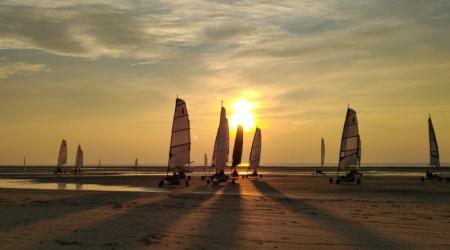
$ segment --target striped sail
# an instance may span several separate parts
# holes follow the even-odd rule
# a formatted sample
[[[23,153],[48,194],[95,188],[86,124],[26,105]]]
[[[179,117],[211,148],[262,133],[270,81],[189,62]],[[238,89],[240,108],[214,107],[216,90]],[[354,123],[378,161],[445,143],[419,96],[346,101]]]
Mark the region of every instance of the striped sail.
[[[343,170],[347,170],[351,167],[359,167],[360,163],[361,155],[361,142],[359,133],[358,126],[357,116],[355,110],[348,108],[347,111],[344,127],[342,136],[340,152],[339,160],[338,171]]]
[[[238,125],[238,127],[236,133],[235,141],[233,151],[233,156],[232,167],[235,167],[241,164],[242,155],[243,143],[243,127],[242,125]]]
[[[190,128],[190,124],[188,112],[186,104],[184,100],[177,98],[175,108],[172,127],[171,139],[169,152],[168,169],[172,171],[180,168],[184,168],[185,166],[190,164],[190,151],[191,147]]]
[[[321,140],[321,167],[322,171],[324,167],[325,153],[325,142],[323,138]]]
[[[262,142],[261,139],[261,130],[260,128],[256,128],[256,129],[252,143],[252,145],[249,160],[249,168],[256,170],[259,168],[261,155]]]
[[[216,168],[216,171],[220,172],[224,169],[228,160],[229,148],[229,131],[228,120],[226,116],[226,110],[223,106],[221,109],[220,121],[216,136],[213,155],[212,163],[212,167]]]
[[[435,132],[431,118],[431,116],[428,120],[429,136],[430,157],[430,166],[439,169],[440,167],[439,152],[438,148],[438,144],[436,138]]]
[[[61,166],[67,163],[67,144],[66,140],[63,139],[60,146],[58,158],[57,166]]]

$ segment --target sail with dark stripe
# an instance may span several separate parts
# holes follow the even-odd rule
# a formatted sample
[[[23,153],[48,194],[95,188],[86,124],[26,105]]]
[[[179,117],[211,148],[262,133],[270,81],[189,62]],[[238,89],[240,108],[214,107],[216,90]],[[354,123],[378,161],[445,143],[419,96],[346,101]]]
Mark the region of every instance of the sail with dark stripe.
[[[184,100],[177,98],[176,100],[172,128],[171,139],[169,153],[168,167],[168,171],[172,171],[178,168],[185,168],[185,166],[190,164],[190,151],[191,147],[190,128],[190,124],[188,112],[186,104]]]
[[[341,143],[339,159],[338,171],[347,170],[352,167],[359,168],[360,164],[361,156],[361,142],[359,133],[357,115],[355,110],[348,108],[344,125]]]

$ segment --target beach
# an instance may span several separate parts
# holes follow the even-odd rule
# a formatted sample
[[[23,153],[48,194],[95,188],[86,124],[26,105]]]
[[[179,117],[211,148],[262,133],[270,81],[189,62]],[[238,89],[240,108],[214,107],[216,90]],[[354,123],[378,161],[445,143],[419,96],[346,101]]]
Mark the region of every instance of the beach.
[[[59,177],[50,175],[29,177],[25,182],[39,187],[8,188],[4,186],[0,190],[0,235],[1,249],[208,249],[397,249],[450,249],[450,184],[443,182],[421,182],[416,176],[363,176],[363,184],[329,184],[326,176],[290,176],[268,175],[259,180],[239,179],[234,185],[230,182],[208,187],[198,176],[193,176],[189,188],[183,185],[159,189],[155,188],[161,177],[150,175],[107,175],[75,176],[67,175]],[[12,183],[19,177],[3,176],[2,183]]]

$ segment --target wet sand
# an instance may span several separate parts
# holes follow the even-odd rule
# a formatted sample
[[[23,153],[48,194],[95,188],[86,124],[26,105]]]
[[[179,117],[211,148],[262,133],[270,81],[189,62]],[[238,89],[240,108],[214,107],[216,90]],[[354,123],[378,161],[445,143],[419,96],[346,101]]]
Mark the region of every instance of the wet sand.
[[[155,190],[159,176],[41,176],[29,181],[48,185],[50,190],[24,189],[0,189],[0,249],[277,249],[412,249],[450,249],[450,183],[440,182],[422,182],[416,177],[363,177],[363,184],[330,185],[326,176],[267,176],[260,180],[240,180],[235,184],[228,183],[213,187],[207,186],[197,177],[193,177],[190,187],[180,186]],[[148,188],[149,192],[124,192],[86,191],[83,186],[94,185],[121,187]],[[79,188],[72,190],[64,190],[63,186]]]

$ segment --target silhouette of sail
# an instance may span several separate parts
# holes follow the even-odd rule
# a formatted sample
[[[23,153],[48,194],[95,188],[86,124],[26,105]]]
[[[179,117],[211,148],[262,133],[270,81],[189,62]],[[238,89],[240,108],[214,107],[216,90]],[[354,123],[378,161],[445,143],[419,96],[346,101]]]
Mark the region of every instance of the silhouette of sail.
[[[186,104],[184,100],[177,98],[175,108],[173,121],[172,128],[171,139],[169,152],[168,171],[177,169],[178,168],[184,168],[185,166],[190,164],[190,151],[191,147],[190,128],[190,124],[188,112]]]
[[[435,132],[431,118],[430,116],[428,120],[429,136],[430,158],[430,166],[439,169],[440,167],[440,162],[439,155],[438,144],[436,138]]]
[[[135,160],[134,167],[137,168],[138,166],[138,159],[136,158]]]
[[[323,171],[324,166],[325,154],[325,142],[323,138],[321,140],[321,170]]]
[[[67,144],[66,140],[63,139],[60,146],[58,158],[57,166],[60,167],[65,164],[67,163]]]
[[[80,171],[80,170],[83,165],[83,152],[80,145],[78,145],[76,157],[75,164],[75,171]]]
[[[261,155],[262,142],[261,139],[261,130],[260,128],[256,128],[252,144],[249,160],[249,168],[256,170],[259,168]]]
[[[338,171],[343,170],[347,170],[351,167],[359,167],[361,158],[361,142],[358,127],[357,115],[355,110],[348,108],[344,125],[341,143],[339,160]]]
[[[207,167],[208,165],[208,160],[206,152],[204,155],[204,167]]]
[[[226,116],[226,110],[223,106],[221,109],[220,121],[216,136],[213,154],[212,167],[215,167],[218,172],[222,171],[225,167],[228,160],[229,148],[229,131],[228,120]]]
[[[242,125],[238,125],[238,127],[236,133],[235,141],[233,151],[233,156],[232,167],[236,167],[237,165],[241,164],[242,153],[243,145],[243,127]]]

